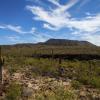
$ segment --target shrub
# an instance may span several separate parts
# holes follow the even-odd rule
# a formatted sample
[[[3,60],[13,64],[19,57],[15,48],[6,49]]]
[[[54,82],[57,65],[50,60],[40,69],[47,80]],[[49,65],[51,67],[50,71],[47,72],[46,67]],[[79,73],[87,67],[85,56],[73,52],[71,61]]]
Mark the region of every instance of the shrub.
[[[7,100],[19,100],[21,95],[21,86],[19,84],[13,83],[11,84],[10,85],[7,90],[6,99]]]
[[[99,88],[100,90],[100,77],[93,77],[91,81],[90,80],[90,84],[96,88]]]
[[[56,95],[55,96],[56,99],[54,100],[74,100],[75,98],[74,92],[73,94],[72,91],[64,90],[64,88],[63,87],[59,87],[59,88],[55,90]]]
[[[81,83],[78,81],[74,80],[73,82],[72,80],[72,87],[76,88],[74,89],[79,89],[81,87]]]
[[[38,93],[35,97],[35,100],[75,100],[76,97],[72,91],[65,90],[64,87],[57,87],[57,88],[51,91],[50,90],[46,91],[42,91]]]

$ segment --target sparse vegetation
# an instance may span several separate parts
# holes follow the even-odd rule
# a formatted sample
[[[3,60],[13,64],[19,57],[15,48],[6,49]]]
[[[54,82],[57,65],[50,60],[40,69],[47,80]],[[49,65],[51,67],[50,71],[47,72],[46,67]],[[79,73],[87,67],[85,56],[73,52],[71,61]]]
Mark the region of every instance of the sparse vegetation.
[[[64,91],[64,87],[58,87],[58,88],[52,91],[48,90],[50,91],[47,91],[41,92],[35,96],[35,99],[38,100],[72,100],[76,98],[75,94],[71,91],[65,90]]]
[[[90,47],[80,46],[58,46],[46,45],[42,45],[38,44],[40,45],[17,45],[9,47],[10,46],[4,46],[3,49],[3,55],[5,59],[5,66],[4,64],[5,69],[8,69],[11,77],[12,75],[13,77],[14,73],[21,72],[25,74],[26,76],[30,76],[33,78],[41,77],[45,77],[54,78],[54,79],[63,81],[64,80],[70,80],[71,88],[75,90],[79,90],[83,87],[90,87],[95,89],[100,90],[100,59],[93,59],[89,60],[81,59],[82,60],[77,59],[73,59],[71,57],[73,56],[70,56],[71,59],[54,58],[54,54],[78,54],[81,56],[80,54],[86,54],[93,55],[96,57],[98,54],[100,57],[100,48],[95,46],[94,47],[88,46]],[[58,87],[51,90],[52,89],[48,89],[44,91],[40,89],[37,93],[35,90],[35,100],[74,100],[77,95],[79,94],[74,93],[72,89],[67,90],[63,87]],[[6,99],[9,100],[19,100],[19,99],[21,96],[21,89],[22,87],[16,83],[11,83],[7,89]],[[52,56],[49,59],[48,57],[44,58],[38,56],[43,54],[48,54]],[[50,83],[48,82],[47,82],[48,84]]]
[[[11,83],[7,89],[6,100],[19,100],[21,96],[21,86],[20,85],[15,83]]]
[[[79,89],[81,86],[82,85],[79,81],[73,80],[72,83],[72,87],[76,88],[74,89]]]

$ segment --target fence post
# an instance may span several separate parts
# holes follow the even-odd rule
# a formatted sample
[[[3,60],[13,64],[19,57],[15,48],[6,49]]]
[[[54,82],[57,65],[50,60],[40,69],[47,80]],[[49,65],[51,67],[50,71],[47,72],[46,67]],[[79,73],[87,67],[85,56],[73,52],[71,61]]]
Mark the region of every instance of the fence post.
[[[3,82],[3,80],[2,76],[3,78],[2,73],[2,68],[4,63],[4,59],[2,58],[1,51],[1,46],[0,48],[0,84],[4,83]]]

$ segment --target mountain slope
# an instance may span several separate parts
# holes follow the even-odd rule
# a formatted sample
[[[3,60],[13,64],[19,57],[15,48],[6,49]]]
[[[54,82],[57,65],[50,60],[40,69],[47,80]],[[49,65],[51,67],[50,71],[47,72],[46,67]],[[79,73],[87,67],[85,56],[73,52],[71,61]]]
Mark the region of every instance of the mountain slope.
[[[73,40],[59,39],[50,39],[48,40],[42,44],[49,45],[61,45],[64,46],[62,45],[67,46],[95,46],[95,45],[87,41],[83,41]]]

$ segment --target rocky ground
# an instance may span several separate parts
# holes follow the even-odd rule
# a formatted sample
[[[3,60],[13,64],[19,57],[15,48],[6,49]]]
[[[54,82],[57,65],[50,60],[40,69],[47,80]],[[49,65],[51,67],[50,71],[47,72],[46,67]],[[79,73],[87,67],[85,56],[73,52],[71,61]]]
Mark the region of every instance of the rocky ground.
[[[53,93],[51,94],[55,93],[55,90],[60,87],[64,87],[62,88],[66,91],[69,91],[73,93],[74,95],[75,93],[74,99],[72,100],[100,100],[100,91],[97,89],[92,88],[88,86],[82,86],[78,89],[74,89],[72,86],[72,80],[70,79],[66,79],[66,80],[62,78],[56,79],[57,78],[46,77],[46,76],[44,77],[40,76],[34,77],[32,76],[30,71],[27,69],[21,72],[19,71],[17,72],[12,74],[14,75],[10,76],[7,70],[5,70],[3,71],[4,79],[3,88],[4,86],[3,91],[3,93],[1,97],[0,96],[1,100],[6,100],[4,99],[6,94],[6,89],[12,82],[16,82],[16,83],[21,85],[22,87],[22,99],[19,100],[35,100],[36,96],[40,93],[40,91],[44,92],[45,98],[47,94]],[[38,99],[41,100],[49,100],[47,99]],[[69,100],[67,99],[65,98],[65,100]],[[53,99],[48,99],[51,100]]]

